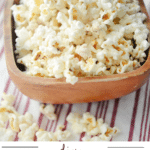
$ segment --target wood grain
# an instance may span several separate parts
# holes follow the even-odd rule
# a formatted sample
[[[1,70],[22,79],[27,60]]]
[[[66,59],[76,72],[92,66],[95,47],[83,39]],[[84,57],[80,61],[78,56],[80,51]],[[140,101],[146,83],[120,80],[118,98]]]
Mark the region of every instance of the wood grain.
[[[10,8],[14,1],[12,0],[7,0],[5,8],[4,16],[4,30],[5,52],[6,62],[8,71],[10,76],[12,80],[21,92],[31,98],[45,103],[61,104],[66,103],[79,103],[106,100],[117,98],[128,94],[141,87],[147,80],[149,76],[150,72],[150,55],[149,53],[148,58],[144,65],[138,69],[127,73],[100,77],[80,77],[78,82],[74,85],[67,83],[63,77],[62,79],[48,78],[32,77],[25,74],[18,69],[15,62],[13,49],[15,44],[15,37],[12,31],[13,27],[12,26],[12,20]],[[148,17],[147,21],[147,25],[150,30],[150,20],[145,7],[143,1],[140,0],[141,10],[146,13]],[[18,3],[18,0],[15,0],[15,3]]]

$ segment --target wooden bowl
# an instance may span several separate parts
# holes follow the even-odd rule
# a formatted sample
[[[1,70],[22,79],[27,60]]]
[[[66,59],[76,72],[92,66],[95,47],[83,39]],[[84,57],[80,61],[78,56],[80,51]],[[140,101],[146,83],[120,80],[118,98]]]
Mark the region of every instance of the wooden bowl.
[[[128,94],[139,88],[146,82],[149,77],[150,69],[150,52],[148,55],[147,61],[139,68],[131,72],[106,76],[100,77],[102,76],[96,77],[79,77],[79,81],[74,85],[65,82],[65,78],[59,79],[52,78],[36,77],[29,76],[19,70],[15,62],[14,54],[15,36],[13,31],[14,29],[12,23],[12,17],[10,8],[14,2],[13,0],[7,0],[5,8],[4,17],[4,29],[5,49],[5,53],[7,68],[10,76],[12,80],[21,92],[31,98],[45,103],[61,104],[66,103],[75,103],[92,102],[96,101],[107,100],[117,98]],[[147,21],[147,25],[150,30],[150,21],[146,9],[142,0],[140,0],[141,9],[148,17]],[[18,0],[14,1],[18,3]]]

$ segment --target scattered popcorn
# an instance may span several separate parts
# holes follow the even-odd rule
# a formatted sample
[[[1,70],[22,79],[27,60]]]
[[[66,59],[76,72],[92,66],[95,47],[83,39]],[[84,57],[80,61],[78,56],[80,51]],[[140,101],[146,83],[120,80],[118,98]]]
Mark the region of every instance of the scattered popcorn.
[[[55,138],[56,136],[57,141],[63,141],[69,138],[67,137],[70,137],[71,133],[68,131],[67,130],[63,131],[63,130],[65,126],[63,125],[59,125],[58,127],[57,125],[56,132],[54,134]]]
[[[24,115],[20,115],[15,109],[12,105],[15,99],[15,97],[11,95],[6,95],[5,92],[2,96],[2,98],[5,100],[1,101],[0,112],[0,141],[13,141],[15,136],[17,132],[21,141],[33,141],[34,139],[35,132],[38,130],[38,126],[37,124],[33,122],[33,117],[31,114],[27,113]],[[9,122],[9,126],[11,126],[7,129],[5,129],[6,123],[8,120]]]
[[[82,116],[77,113],[70,113],[67,118],[67,121],[71,124],[73,132],[77,133],[81,133],[80,134],[84,132],[86,133],[84,137],[81,139],[84,141],[109,141],[113,136],[119,132],[119,129],[115,127],[112,128],[107,125],[109,124],[104,123],[102,118],[96,120],[94,116],[87,112],[88,113],[84,113],[83,116]]]
[[[18,133],[19,142],[20,141],[34,141],[36,137],[37,141],[64,141],[68,139],[71,135],[71,131],[65,130],[65,125],[58,125],[55,132],[50,132],[42,130],[44,129],[39,129],[39,126],[34,122],[32,114],[28,113],[28,112],[24,115],[20,115],[20,114],[16,112],[12,104],[14,102],[15,98],[14,96],[10,95],[3,94],[3,101],[1,101],[0,112],[0,141],[13,141],[17,133]],[[112,128],[108,126],[109,125],[105,123],[104,124],[103,119],[100,118],[96,120],[94,116],[87,112],[83,114],[83,116],[77,113],[70,113],[67,118],[67,122],[71,123],[73,132],[80,134],[84,132],[86,133],[84,137],[81,139],[84,141],[109,141],[113,136],[119,132],[119,129],[115,127]],[[40,109],[42,113],[46,115],[50,119],[56,119],[56,115],[54,113],[54,106],[50,104],[44,105],[46,104],[41,104]],[[6,122],[9,121],[9,126],[6,130]],[[8,103],[8,106],[4,105]]]
[[[54,114],[55,109],[53,105],[51,104],[41,104],[40,107],[40,112],[42,113],[51,120],[56,120],[57,117],[56,114]]]
[[[37,139],[37,141],[59,141],[66,140],[71,134],[69,131],[65,130],[64,131],[64,126],[60,125],[56,128],[56,132],[49,132],[39,129],[39,126],[34,122],[32,114],[28,113],[28,112],[24,115],[19,115],[21,114],[17,113],[15,109],[12,105],[15,99],[15,97],[11,95],[9,95],[3,94],[3,101],[1,101],[0,112],[0,141],[13,141],[17,133],[18,133],[19,142],[20,141],[34,141],[36,137]],[[56,115],[54,113],[54,106],[50,104],[47,105],[41,104],[40,110],[50,119],[54,120],[56,119]],[[7,121],[9,121],[9,125],[8,129],[5,128],[6,126]]]
[[[140,8],[138,0],[74,0],[76,1],[68,0],[60,0],[56,1],[40,0],[41,1],[31,0],[27,1],[25,0],[21,0],[19,5],[13,5],[11,9],[13,14],[16,26],[15,31],[17,36],[16,41],[16,48],[15,52],[17,54],[17,62],[26,66],[25,73],[32,76],[61,78],[65,77],[67,83],[75,84],[78,80],[78,77],[108,75],[124,73],[134,70],[140,67],[142,62],[144,62],[146,56],[145,52],[148,48],[150,46],[147,40],[149,31],[143,22],[146,18],[146,15],[140,12]]]
[[[4,93],[3,92],[2,99],[4,100],[1,101],[0,112],[0,121],[2,121],[4,123],[8,121],[9,119],[9,115],[13,114],[18,115],[19,115],[16,111],[12,105],[15,99],[16,98],[12,95],[7,95]]]
[[[54,133],[52,132],[48,132],[41,129],[37,132],[36,131],[37,141],[63,141],[67,139],[71,134],[70,132],[66,130],[64,132],[63,130],[64,126],[60,125],[59,125]]]

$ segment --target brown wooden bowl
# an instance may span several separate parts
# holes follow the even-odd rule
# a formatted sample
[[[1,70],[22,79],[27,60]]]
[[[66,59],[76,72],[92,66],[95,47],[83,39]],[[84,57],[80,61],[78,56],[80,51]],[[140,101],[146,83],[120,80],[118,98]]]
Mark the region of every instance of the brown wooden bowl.
[[[150,52],[148,55],[147,61],[139,68],[131,72],[106,76],[100,77],[102,76],[96,77],[79,77],[79,81],[74,85],[66,83],[65,78],[59,79],[52,78],[36,77],[29,76],[19,70],[15,62],[14,53],[13,49],[15,44],[15,37],[12,31],[13,30],[12,25],[12,17],[10,8],[15,0],[7,0],[5,8],[4,17],[4,29],[5,49],[5,53],[7,68],[10,76],[12,80],[21,92],[31,98],[45,103],[61,104],[66,103],[75,103],[92,102],[96,101],[107,100],[117,98],[128,94],[139,88],[146,82],[149,77],[150,71]],[[150,30],[150,20],[143,2],[143,0],[140,0],[141,9],[148,17],[147,21],[147,25]],[[14,2],[19,2],[17,0]]]

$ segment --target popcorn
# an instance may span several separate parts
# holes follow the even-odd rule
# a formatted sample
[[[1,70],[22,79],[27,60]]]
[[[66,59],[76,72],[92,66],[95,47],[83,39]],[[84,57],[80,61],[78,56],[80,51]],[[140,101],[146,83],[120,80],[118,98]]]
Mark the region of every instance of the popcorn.
[[[67,117],[67,121],[72,124],[72,126],[73,132],[78,133],[82,133],[84,129],[84,128],[80,122],[81,122],[82,117],[77,113],[70,113]]]
[[[70,138],[71,133],[68,131],[67,130],[63,131],[63,128],[66,126],[62,125],[58,125],[60,126],[57,126],[56,131],[54,134],[55,138],[56,136],[57,141],[63,141],[68,139],[69,136]]]
[[[13,141],[17,133],[18,133],[19,142],[20,141],[33,141],[37,138],[37,141],[64,141],[68,139],[71,135],[71,131],[65,130],[65,125],[58,125],[55,132],[50,132],[42,130],[44,129],[39,129],[39,126],[34,122],[32,114],[28,113],[28,112],[24,115],[20,115],[19,113],[15,112],[14,107],[11,106],[14,100],[14,96],[10,95],[3,94],[4,101],[1,103],[5,106],[1,106],[0,117],[0,141]],[[96,120],[94,116],[87,112],[87,113],[82,114],[84,115],[82,116],[77,113],[70,113],[67,118],[67,121],[72,124],[72,128],[74,133],[80,133],[84,132],[86,133],[84,137],[81,139],[84,141],[107,141],[111,139],[115,134],[119,132],[119,129],[115,127],[111,128],[105,123],[103,123],[103,119],[100,118]],[[46,104],[41,104],[40,107],[40,111],[50,119],[56,119],[56,114],[54,114],[54,106],[50,104],[44,105]],[[5,128],[6,124],[6,121],[9,121],[9,125],[8,129]],[[5,107],[9,108],[9,112]],[[5,104],[9,104],[6,107]]]
[[[56,120],[57,116],[56,118],[56,114],[54,114],[55,109],[53,105],[51,104],[46,104],[48,105],[44,104],[41,104],[40,107],[40,112],[42,113],[51,120]]]
[[[77,113],[70,113],[67,118],[67,120],[70,124],[71,122],[73,132],[78,133],[80,133],[85,132],[85,136],[81,139],[84,141],[109,141],[115,134],[119,132],[119,129],[115,127],[112,128],[110,127],[105,123],[103,123],[103,119],[100,118],[96,120],[94,116],[87,112],[88,113],[84,113],[83,116],[81,116]]]
[[[11,8],[11,9],[13,12],[14,19],[16,23],[17,28],[18,27],[22,27],[27,24],[26,16],[26,12],[27,10],[25,6],[23,5],[18,5],[20,6],[16,5],[13,5]]]
[[[25,141],[33,141],[34,139],[34,135],[35,133],[38,129],[38,125],[35,123],[33,123],[33,116],[31,114],[27,113],[25,115],[21,115],[18,113],[17,113],[15,109],[12,105],[15,99],[15,97],[11,95],[6,95],[5,92],[2,96],[3,100],[4,99],[1,103],[0,110],[0,141],[11,141],[13,140],[16,133],[20,133],[18,135],[20,139],[20,140]],[[5,128],[6,124],[5,124],[9,119],[9,124],[10,128],[6,129]]]
[[[20,124],[19,127],[21,131],[19,132],[18,136],[21,141],[34,141],[35,134],[38,130],[39,128],[37,124],[35,123],[33,123],[30,127],[28,124],[24,123],[25,124]]]
[[[71,133],[68,131],[67,130],[63,131],[64,126],[63,125],[59,125],[56,129],[57,130],[53,133],[54,132],[48,132],[41,129],[40,128],[38,132],[36,132],[37,140],[38,141],[63,141],[67,139],[70,135]]]
[[[15,97],[11,95],[6,95],[5,92],[2,96],[4,100],[1,102],[0,111],[0,141],[13,141],[16,134],[17,133],[18,133],[18,137],[20,141],[34,141],[36,134],[38,142],[39,141],[56,141],[65,140],[69,137],[71,133],[70,132],[66,130],[64,132],[64,127],[63,125],[59,125],[56,129],[56,131],[55,133],[49,132],[39,129],[39,127],[36,122],[35,124],[34,122],[32,114],[28,113],[28,111],[25,115],[21,115],[15,111],[15,109],[12,105],[15,99]],[[51,104],[46,105],[46,106],[43,104],[41,104],[40,109],[41,112],[47,116],[48,116],[49,119],[55,120],[56,118],[56,114],[54,114],[54,106]],[[6,123],[8,120],[9,122],[9,128],[7,129],[5,129]]]
[[[18,115],[19,115],[16,111],[12,105],[15,99],[16,98],[12,95],[6,95],[4,92],[2,96],[3,100],[1,101],[0,112],[0,120],[4,123],[8,121],[9,119],[9,115],[13,114]]]
[[[16,132],[14,132],[10,129],[1,128],[0,126],[0,141],[12,141],[14,139],[15,133]]]
[[[13,114],[12,113],[9,117],[10,121],[9,119],[11,129],[16,132],[19,132],[20,128],[18,127],[23,124],[28,124],[26,125],[31,126],[33,123],[33,116],[29,113],[28,112],[24,115],[21,115],[17,116]]]
[[[11,9],[16,25],[16,29],[15,31],[17,36],[16,41],[16,48],[15,52],[17,54],[17,62],[26,66],[25,73],[32,76],[61,78],[65,77],[67,83],[75,84],[78,81],[78,77],[108,75],[123,73],[134,70],[140,67],[142,62],[144,62],[146,56],[145,52],[149,47],[150,45],[147,39],[149,31],[144,23],[143,23],[146,18],[146,15],[140,12],[140,8],[138,0],[59,0],[55,1],[41,0],[21,0],[19,5],[13,5]]]
[[[45,22],[49,21],[52,17],[56,16],[56,12],[58,11],[52,9],[48,9],[50,8],[50,5],[45,4],[41,4],[43,5],[40,5],[40,10],[41,14],[39,18],[41,21]]]
[[[57,15],[57,18],[55,18],[59,21],[58,22],[62,24],[61,28],[63,29],[64,27],[64,29],[68,27],[69,25],[66,15],[63,13],[59,12]]]
[[[3,128],[5,124],[4,123],[1,119],[0,121],[0,128]]]
[[[12,106],[0,106],[0,113],[4,115],[6,114],[10,114],[14,113],[14,114],[18,115],[18,114]]]
[[[20,128],[19,130],[19,120],[17,116],[13,114],[12,114],[9,116],[10,120],[9,119],[11,129],[16,132],[19,132]]]
[[[87,45],[88,44],[84,44],[80,46],[77,46],[76,51],[76,53],[80,55],[82,58],[86,60],[87,58],[92,56],[91,53],[90,47],[89,49]]]
[[[12,95],[6,95],[4,92],[2,95],[3,101],[1,101],[1,106],[12,106],[13,103],[15,99],[16,98]]]

